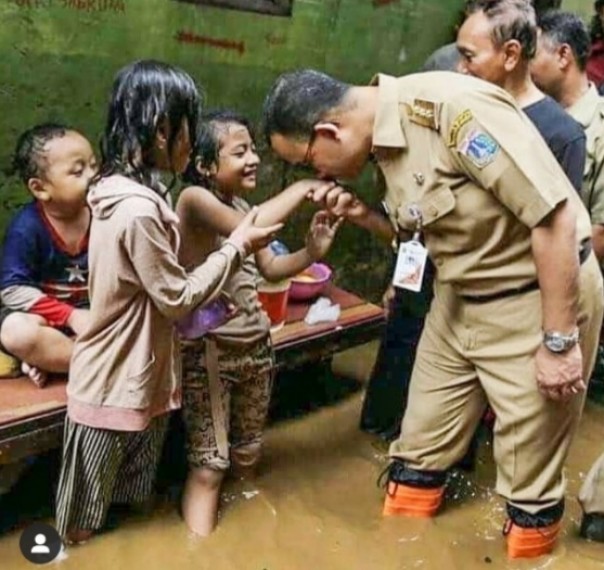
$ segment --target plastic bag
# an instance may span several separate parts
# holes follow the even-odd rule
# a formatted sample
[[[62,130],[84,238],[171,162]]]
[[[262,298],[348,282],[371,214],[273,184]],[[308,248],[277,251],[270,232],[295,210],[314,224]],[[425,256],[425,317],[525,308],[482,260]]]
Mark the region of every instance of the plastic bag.
[[[189,340],[200,338],[212,330],[219,327],[224,324],[234,316],[233,308],[230,303],[226,298],[222,296],[204,306],[199,307],[184,317],[177,321],[176,326],[177,330],[182,338]]]
[[[326,297],[320,297],[309,309],[307,314],[304,320],[306,324],[313,325],[322,322],[336,322],[339,318],[341,313],[340,304],[332,304],[331,300]]]

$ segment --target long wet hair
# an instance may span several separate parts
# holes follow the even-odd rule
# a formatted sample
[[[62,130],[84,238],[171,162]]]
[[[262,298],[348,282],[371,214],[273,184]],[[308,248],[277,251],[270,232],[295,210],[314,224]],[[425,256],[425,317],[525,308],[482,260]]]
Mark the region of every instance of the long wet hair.
[[[214,109],[204,114],[201,119],[193,147],[190,161],[182,177],[185,182],[212,190],[214,185],[212,177],[203,173],[199,169],[205,169],[209,171],[213,164],[218,166],[219,160],[221,127],[230,124],[238,125],[247,129],[253,142],[255,143],[255,133],[251,123],[245,116],[232,109]]]
[[[168,156],[172,155],[175,142],[184,121],[188,122],[189,133],[196,133],[201,104],[201,96],[192,78],[181,69],[158,61],[142,60],[133,63],[121,69],[114,80],[105,130],[101,143],[101,155],[102,161],[99,178],[119,174],[129,177],[163,195],[159,172],[152,158],[157,132],[165,121],[169,125]],[[177,173],[172,172],[175,180]]]

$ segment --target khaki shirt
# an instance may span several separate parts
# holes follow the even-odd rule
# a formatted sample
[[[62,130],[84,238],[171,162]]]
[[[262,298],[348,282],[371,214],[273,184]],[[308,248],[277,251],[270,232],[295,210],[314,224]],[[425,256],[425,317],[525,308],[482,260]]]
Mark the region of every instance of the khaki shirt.
[[[397,78],[380,75],[371,82],[378,85],[378,104],[373,133],[374,156],[385,179],[387,188],[384,202],[392,223],[403,231],[413,231],[417,224],[412,214],[413,210],[421,211],[423,237],[431,258],[437,266],[437,280],[453,285],[460,295],[485,295],[528,285],[538,278],[531,247],[531,232],[559,203],[569,199],[577,206],[577,243],[592,235],[589,217],[578,196],[538,131],[506,92],[493,85],[475,78],[449,72],[430,72]]]
[[[587,148],[586,161],[581,194],[584,203],[589,212],[593,224],[604,224],[604,98],[599,95],[595,85],[591,84],[588,91],[573,105],[567,109],[568,113],[578,122],[582,125],[585,130],[587,141]]]

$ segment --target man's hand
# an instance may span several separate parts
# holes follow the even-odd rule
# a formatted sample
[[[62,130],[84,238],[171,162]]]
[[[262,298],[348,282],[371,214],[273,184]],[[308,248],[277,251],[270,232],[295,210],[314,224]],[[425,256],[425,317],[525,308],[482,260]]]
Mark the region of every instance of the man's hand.
[[[283,227],[283,223],[280,223],[265,227],[261,227],[255,226],[255,222],[258,212],[258,207],[254,207],[241,221],[234,231],[230,235],[228,239],[238,247],[246,252],[246,256],[263,248],[274,239],[276,233]]]
[[[343,217],[352,221],[359,219],[367,215],[369,208],[355,196],[352,192],[341,186],[325,186],[317,188],[308,195],[309,199],[318,204],[324,209],[334,216],[339,217]]]
[[[567,400],[586,389],[586,385],[583,378],[581,347],[577,344],[567,352],[560,354],[553,353],[541,344],[536,354],[536,379],[539,390],[544,397],[558,401]]]
[[[90,321],[90,311],[86,309],[74,309],[71,314],[67,321],[67,325],[72,329],[77,337],[85,330],[88,325]]]

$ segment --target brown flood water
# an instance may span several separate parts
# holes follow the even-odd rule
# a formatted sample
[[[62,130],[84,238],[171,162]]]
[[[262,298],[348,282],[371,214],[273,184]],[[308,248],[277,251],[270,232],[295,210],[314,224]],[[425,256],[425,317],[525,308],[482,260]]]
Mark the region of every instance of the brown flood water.
[[[375,481],[386,464],[383,446],[357,429],[362,394],[357,393],[330,407],[274,425],[267,432],[265,457],[258,477],[254,482],[232,481],[225,487],[220,525],[210,538],[202,539],[189,535],[172,504],[157,508],[152,516],[126,519],[117,530],[100,535],[84,546],[69,549],[49,566],[63,570],[426,570],[520,569],[585,570],[604,569],[604,545],[590,544],[576,537],[580,513],[575,497],[582,477],[604,446],[604,408],[589,404],[567,468],[569,481],[564,534],[554,555],[533,561],[511,562],[506,559],[501,531],[504,516],[503,503],[493,492],[494,476],[490,445],[483,443],[476,474],[458,474],[448,494],[446,509],[433,520],[381,518],[382,493]],[[20,555],[18,531],[0,538],[0,569],[9,570],[32,568]]]

